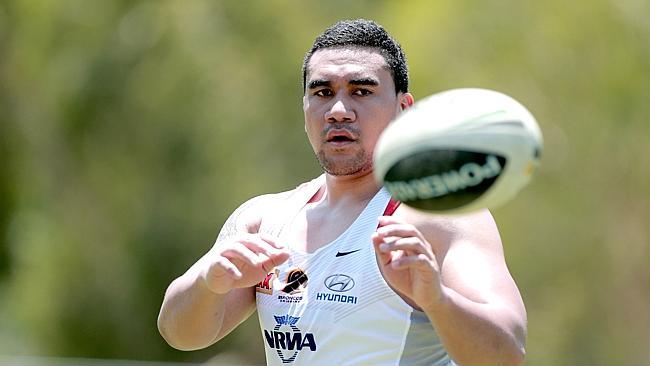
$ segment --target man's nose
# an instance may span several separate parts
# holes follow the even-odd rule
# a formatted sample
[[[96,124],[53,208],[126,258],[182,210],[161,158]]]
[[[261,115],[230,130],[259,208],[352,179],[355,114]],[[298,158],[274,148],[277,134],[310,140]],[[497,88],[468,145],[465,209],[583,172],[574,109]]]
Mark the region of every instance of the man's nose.
[[[325,119],[329,122],[351,122],[355,121],[356,117],[355,113],[343,100],[339,99],[332,106],[325,114]]]

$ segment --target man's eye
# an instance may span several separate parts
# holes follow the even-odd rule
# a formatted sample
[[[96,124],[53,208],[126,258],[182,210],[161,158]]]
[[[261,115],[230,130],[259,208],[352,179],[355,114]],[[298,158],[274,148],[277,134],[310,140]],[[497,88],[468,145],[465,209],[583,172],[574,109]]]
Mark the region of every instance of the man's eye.
[[[325,97],[332,96],[333,92],[329,89],[321,89],[314,92],[315,97],[316,96]]]
[[[362,96],[366,96],[372,94],[372,91],[367,89],[358,89],[353,92],[354,95]]]

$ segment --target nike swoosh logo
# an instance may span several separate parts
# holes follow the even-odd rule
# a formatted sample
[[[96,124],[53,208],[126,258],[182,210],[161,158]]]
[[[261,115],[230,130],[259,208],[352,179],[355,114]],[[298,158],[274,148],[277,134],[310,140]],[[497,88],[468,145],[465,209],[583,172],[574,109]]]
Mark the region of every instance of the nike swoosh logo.
[[[356,252],[361,250],[362,249],[358,249],[356,250],[345,252],[339,252],[337,251],[336,257],[340,257],[348,255]]]

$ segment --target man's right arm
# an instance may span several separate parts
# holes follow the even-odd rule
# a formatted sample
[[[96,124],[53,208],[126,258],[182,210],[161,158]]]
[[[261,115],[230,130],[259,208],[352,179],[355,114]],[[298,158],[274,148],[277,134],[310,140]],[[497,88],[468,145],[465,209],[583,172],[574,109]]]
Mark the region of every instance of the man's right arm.
[[[182,350],[194,350],[207,347],[225,336],[254,312],[255,304],[254,286],[262,280],[271,269],[287,260],[289,255],[287,250],[277,245],[273,238],[258,233],[262,215],[260,214],[268,203],[269,195],[252,199],[238,208],[229,218],[222,229],[214,246],[185,273],[171,283],[166,292],[158,319],[158,328],[164,339],[173,347]]]

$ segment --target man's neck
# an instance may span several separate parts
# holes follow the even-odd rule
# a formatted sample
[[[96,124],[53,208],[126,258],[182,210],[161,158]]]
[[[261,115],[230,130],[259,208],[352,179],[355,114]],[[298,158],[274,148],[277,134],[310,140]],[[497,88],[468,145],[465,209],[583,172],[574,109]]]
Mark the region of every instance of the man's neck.
[[[368,202],[378,192],[381,187],[375,180],[372,171],[362,175],[354,176],[334,176],[326,173],[326,190],[327,194],[325,198],[329,205],[335,206],[345,200],[350,200],[360,202]]]

